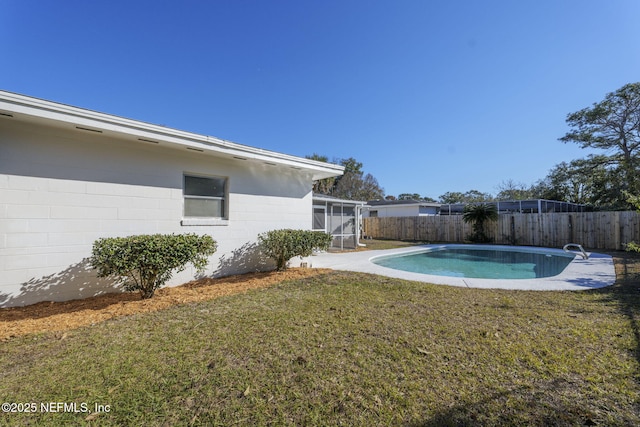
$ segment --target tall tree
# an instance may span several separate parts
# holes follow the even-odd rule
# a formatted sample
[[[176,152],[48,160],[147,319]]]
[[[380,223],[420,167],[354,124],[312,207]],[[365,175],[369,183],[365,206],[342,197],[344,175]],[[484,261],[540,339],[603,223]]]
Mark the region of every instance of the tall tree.
[[[364,177],[360,197],[357,198],[357,200],[376,200],[383,199],[385,194],[384,190],[379,184],[376,178],[372,175],[368,173]]]
[[[552,169],[544,180],[540,181],[534,186],[536,197],[547,199],[568,201],[573,203],[586,204],[601,208],[613,208],[620,207],[619,201],[624,198],[622,191],[621,177],[616,171],[610,167],[609,160],[606,156],[590,156],[586,158],[574,160],[568,163],[564,162],[557,165]]]
[[[438,202],[434,199],[430,197],[426,196],[421,196],[420,194],[416,193],[402,193],[398,195],[397,200],[410,200],[426,202],[433,203]],[[395,196],[393,199],[386,199],[389,200],[396,200]]]
[[[329,178],[322,180],[314,181],[313,191],[320,194],[330,195],[335,197],[352,200],[360,200],[364,201],[384,198],[384,190],[379,184],[375,177],[370,174],[365,175],[362,169],[364,163],[358,162],[355,158],[351,157],[346,159],[332,160],[345,167],[344,175],[334,178]],[[329,158],[321,155],[315,154],[306,157],[310,159],[327,162]]]
[[[605,150],[606,154],[601,155],[606,158],[610,166],[609,170],[614,172],[621,177],[620,183],[619,194],[616,201],[621,204],[628,204],[627,200],[622,195],[622,191],[627,191],[633,194],[640,194],[640,83],[632,83],[624,86],[614,92],[607,94],[604,100],[589,107],[568,115],[566,121],[572,129],[559,141],[577,143],[583,148],[592,148]]]
[[[360,200],[362,201],[384,199],[384,190],[379,186],[377,179],[370,174],[364,175],[350,172],[346,172],[338,181],[331,195],[339,198],[351,200]]]
[[[345,168],[345,173],[363,174],[362,167],[363,167],[363,163],[362,162],[358,162],[355,158],[351,157],[346,159],[342,159],[339,161],[340,165],[344,166]]]
[[[422,197],[417,193],[402,193],[398,195],[398,200],[415,200],[417,201],[422,200]]]
[[[470,190],[464,193],[458,192],[448,192],[440,196],[440,202],[445,204],[462,203],[475,203],[491,201],[493,200],[493,196],[488,193],[483,193],[477,190]]]
[[[497,188],[499,192],[496,197],[499,200],[524,200],[534,198],[533,190],[531,187],[527,187],[525,184],[516,182],[511,179],[507,180],[504,180]]]
[[[318,180],[313,182],[313,192],[319,194],[329,195],[332,191],[336,183],[336,177],[327,178]],[[304,156],[308,159],[328,163],[330,159],[326,156],[317,154],[316,152],[311,155]]]

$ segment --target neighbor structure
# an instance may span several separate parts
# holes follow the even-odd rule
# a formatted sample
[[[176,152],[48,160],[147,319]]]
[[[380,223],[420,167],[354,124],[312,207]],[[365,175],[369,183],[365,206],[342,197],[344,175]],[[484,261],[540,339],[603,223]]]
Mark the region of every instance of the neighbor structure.
[[[314,180],[342,175],[343,167],[238,144],[212,137],[173,129],[7,92],[0,90],[0,307],[17,306],[48,300],[58,301],[86,297],[113,290],[109,282],[97,279],[87,261],[93,242],[101,237],[156,233],[187,233],[210,234],[218,243],[218,252],[211,258],[206,275],[223,275],[260,269],[261,258],[255,255],[257,235],[268,230],[283,228],[310,229],[312,224],[312,184]],[[193,279],[193,271],[188,269],[173,279],[171,285]]]
[[[441,204],[440,203],[411,200],[375,200],[367,202],[363,210],[363,217],[386,217],[425,216],[436,215],[439,213]]]
[[[313,224],[312,229],[316,231],[323,231],[332,235],[332,239],[331,248],[343,250],[348,249],[355,249],[360,245],[362,209],[365,204],[363,201],[356,201],[341,199],[330,196],[318,194],[313,194]]]
[[[568,202],[542,199],[530,199],[526,200],[508,200],[485,202],[495,206],[499,214],[528,213],[545,213],[568,212],[582,212],[586,211],[586,205]],[[467,204],[463,203],[455,204],[442,204],[439,213],[442,215],[462,215]]]

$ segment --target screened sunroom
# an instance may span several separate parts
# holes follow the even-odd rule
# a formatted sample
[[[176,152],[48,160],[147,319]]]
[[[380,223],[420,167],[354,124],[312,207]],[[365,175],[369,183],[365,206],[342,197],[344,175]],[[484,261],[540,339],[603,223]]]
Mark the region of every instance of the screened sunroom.
[[[567,212],[582,212],[586,211],[586,205],[560,201],[541,199],[532,199],[528,200],[520,200],[500,201],[486,202],[495,206],[499,214],[526,213],[544,213]],[[439,214],[442,215],[463,215],[466,203],[458,203],[456,204],[441,204]]]
[[[359,243],[361,224],[361,210],[365,202],[340,199],[325,195],[313,194],[313,220],[312,229],[315,231],[325,231],[333,236],[331,248],[341,250],[357,248]]]

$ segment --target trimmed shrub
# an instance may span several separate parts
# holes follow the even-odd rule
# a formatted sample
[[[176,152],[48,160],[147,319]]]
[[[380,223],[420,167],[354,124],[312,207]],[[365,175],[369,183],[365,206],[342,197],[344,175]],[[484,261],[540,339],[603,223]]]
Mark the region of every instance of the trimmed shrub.
[[[98,270],[98,277],[114,277],[126,291],[139,291],[142,299],[151,298],[154,294],[155,290],[161,287],[172,277],[173,273],[183,271],[188,263],[192,263],[198,271],[203,271],[208,263],[208,257],[216,251],[217,247],[216,241],[209,236],[201,236],[194,234],[155,234],[113,238],[101,238],[94,242],[90,262],[93,268]]]
[[[258,236],[259,243],[264,253],[276,262],[276,269],[279,271],[285,270],[290,259],[296,256],[304,257],[311,255],[314,249],[323,250],[327,250],[333,237],[325,232],[317,231],[286,229],[268,231]]]

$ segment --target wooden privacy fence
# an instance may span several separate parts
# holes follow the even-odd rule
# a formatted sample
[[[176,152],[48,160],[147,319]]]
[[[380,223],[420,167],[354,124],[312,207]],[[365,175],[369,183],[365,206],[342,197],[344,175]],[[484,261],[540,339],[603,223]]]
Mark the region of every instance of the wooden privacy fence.
[[[585,248],[619,250],[624,248],[624,244],[633,241],[640,242],[640,213],[633,211],[614,212],[547,213],[537,214],[502,214],[496,222],[485,223],[485,231],[495,244],[503,244],[554,247],[561,247],[568,243],[579,243]],[[463,243],[472,232],[472,224],[463,223],[462,215],[437,215],[414,217],[380,217],[363,219],[364,236],[381,239],[408,240],[455,243]]]

